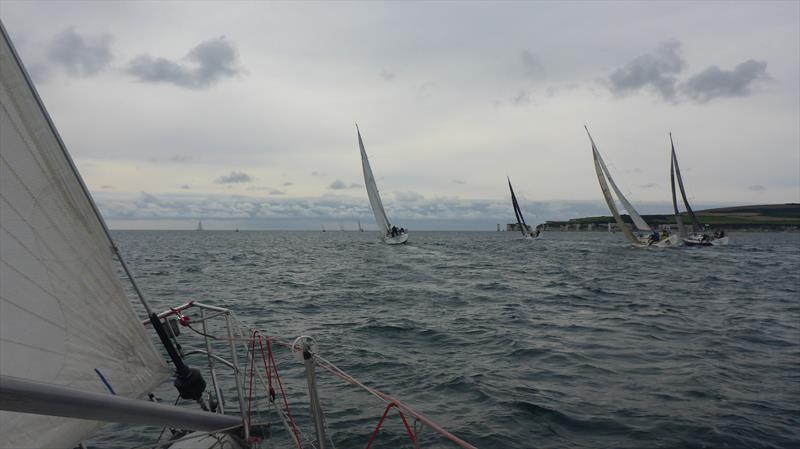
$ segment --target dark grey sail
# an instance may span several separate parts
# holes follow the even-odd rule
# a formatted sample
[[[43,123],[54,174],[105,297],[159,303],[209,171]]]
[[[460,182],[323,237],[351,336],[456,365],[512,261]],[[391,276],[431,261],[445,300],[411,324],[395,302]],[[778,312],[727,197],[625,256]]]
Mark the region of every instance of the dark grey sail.
[[[685,208],[691,217],[694,226],[699,231],[703,231],[703,226],[693,211],[689,204],[686,194],[675,151],[674,144],[671,133],[670,134],[672,160],[672,164],[674,165],[674,170]],[[677,205],[676,207],[676,214],[677,212]]]
[[[675,171],[674,150],[671,156],[670,179],[672,199],[674,212],[676,223],[678,227],[678,235],[683,238],[687,237],[687,233],[678,209],[676,193],[675,182]]]
[[[510,178],[507,178],[511,194],[512,203],[517,221],[518,224],[523,235],[527,235],[528,231],[527,224],[526,224],[521,210],[511,184],[510,182]]]

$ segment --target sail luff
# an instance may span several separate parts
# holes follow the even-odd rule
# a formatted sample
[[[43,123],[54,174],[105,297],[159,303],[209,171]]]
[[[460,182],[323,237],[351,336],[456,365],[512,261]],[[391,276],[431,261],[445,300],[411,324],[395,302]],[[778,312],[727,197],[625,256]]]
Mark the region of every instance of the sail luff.
[[[675,167],[675,171],[682,198],[686,209],[692,219],[694,225],[698,230],[703,231],[703,226],[689,204],[682,179],[673,142],[671,132],[670,134],[670,138],[672,150],[672,159]]]
[[[365,186],[374,216],[378,227],[384,236],[388,234],[391,226],[382,203],[377,186],[368,158],[358,126],[356,124],[363,171],[365,182]]]
[[[587,127],[585,127],[591,143],[596,174],[605,200],[614,219],[617,225],[623,233],[624,236],[633,244],[640,245],[641,243],[624,222],[616,207],[610,190],[606,181],[604,173],[602,169],[602,159]]]

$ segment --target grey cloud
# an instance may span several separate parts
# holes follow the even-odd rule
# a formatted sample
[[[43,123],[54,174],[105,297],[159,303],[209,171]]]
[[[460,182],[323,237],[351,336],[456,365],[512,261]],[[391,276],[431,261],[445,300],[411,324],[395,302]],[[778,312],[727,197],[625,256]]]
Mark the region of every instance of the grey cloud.
[[[276,189],[270,189],[268,193],[270,195],[284,195],[286,192],[282,190]]]
[[[744,97],[750,95],[752,85],[758,81],[770,78],[766,71],[767,62],[750,60],[738,64],[733,70],[723,70],[716,66],[711,66],[702,72],[691,77],[681,86],[681,90],[687,95],[696,101],[704,103],[716,98],[727,97]]]
[[[169,162],[182,163],[188,162],[192,159],[190,157],[183,155],[175,155],[169,158]]]
[[[386,81],[392,81],[396,77],[396,73],[383,69],[379,74],[380,77]]]
[[[531,101],[529,93],[526,90],[522,89],[514,96],[512,100],[514,104],[519,105],[525,105],[530,104]]]
[[[629,62],[623,67],[619,68],[610,74],[608,79],[611,92],[617,95],[623,95],[635,93],[645,88],[652,88],[665,99],[673,100],[676,94],[677,75],[684,69],[686,63],[681,54],[681,43],[676,40],[662,42],[657,49],[651,53],[641,55]]]
[[[523,50],[520,55],[524,70],[525,76],[534,79],[540,79],[544,77],[545,72],[545,68],[539,57],[527,50]]]
[[[189,63],[184,64],[168,59],[159,57],[155,58],[148,54],[141,54],[129,62],[127,72],[143,82],[154,83],[166,83],[192,89],[200,89],[209,87],[224,78],[230,78],[242,72],[238,65],[238,52],[232,44],[223,36],[202,42],[191,50],[184,59]]]
[[[394,192],[394,196],[397,201],[404,202],[415,202],[419,201],[424,200],[424,196],[418,192],[410,191],[405,192]]]
[[[108,66],[112,59],[112,53],[110,47],[112,37],[108,34],[93,35],[79,35],[74,28],[68,28],[53,39],[47,49],[47,55],[52,62],[63,67],[69,75],[84,77],[94,75]]]
[[[285,182],[284,181],[283,186],[288,187],[288,186],[292,186],[295,185],[291,182]]]
[[[218,178],[213,182],[220,184],[245,183],[252,181],[252,177],[247,174],[243,172],[232,171],[229,175],[223,175]]]
[[[327,176],[327,173],[324,172],[314,171],[310,174],[315,177],[322,177]]]
[[[190,186],[186,184],[184,184],[180,186],[181,189],[186,190],[190,189]]]
[[[337,179],[331,183],[328,188],[332,190],[337,190],[354,189],[363,187],[357,183],[352,183],[348,184],[341,180]]]
[[[330,184],[328,188],[332,190],[341,190],[346,189],[348,188],[347,184],[342,181],[338,179],[337,179]]]
[[[747,187],[748,190],[756,192],[763,192],[767,189],[762,185],[752,185]]]

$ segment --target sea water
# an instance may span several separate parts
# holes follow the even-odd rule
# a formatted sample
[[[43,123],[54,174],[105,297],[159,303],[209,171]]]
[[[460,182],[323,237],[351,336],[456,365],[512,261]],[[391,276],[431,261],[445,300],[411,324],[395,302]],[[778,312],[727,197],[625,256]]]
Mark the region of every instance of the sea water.
[[[549,232],[540,240],[522,240],[518,234],[502,232],[413,232],[406,246],[381,245],[373,232],[204,232],[118,231],[113,234],[153,307],[160,310],[191,300],[231,308],[242,320],[285,339],[311,334],[319,344],[320,354],[363,382],[393,395],[479,448],[650,447],[800,447],[800,233],[731,233],[729,247],[637,249],[624,244],[621,235],[602,232]],[[321,398],[332,439],[338,448],[364,447],[384,408],[383,403],[323,372],[319,373]],[[153,432],[111,424],[90,441],[90,447],[142,446],[154,441]],[[387,420],[373,447],[410,447],[401,422],[393,413]],[[293,385],[293,411],[308,416],[304,382]],[[421,447],[454,447],[428,429],[421,433]],[[276,420],[274,447],[290,447]],[[176,394],[166,387],[160,393],[171,403]]]

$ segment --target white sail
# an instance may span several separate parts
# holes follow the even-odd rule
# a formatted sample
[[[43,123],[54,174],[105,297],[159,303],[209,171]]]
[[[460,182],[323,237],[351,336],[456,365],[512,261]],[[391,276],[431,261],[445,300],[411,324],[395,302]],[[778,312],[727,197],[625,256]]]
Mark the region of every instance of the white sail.
[[[637,228],[642,231],[652,232],[652,228],[640,215],[622,193],[613,180],[605,164],[592,140],[593,150],[597,154],[597,158],[604,174],[619,200]]]
[[[375,179],[370,166],[360,132],[357,127],[358,138],[365,184],[372,210],[378,227],[381,231],[383,236],[387,235],[391,227],[390,223],[384,209],[378,190]]]
[[[614,218],[618,228],[622,231],[624,236],[633,244],[638,245],[641,243],[624,222],[618,211],[612,195],[607,183],[603,168],[604,164],[599,152],[587,128],[586,128],[592,147],[593,157],[596,174],[605,200],[611,213]]]
[[[113,264],[111,245],[63,145],[0,22],[0,198],[0,374],[65,386],[85,391],[139,397],[169,377],[169,371],[150,341],[125,294]],[[73,448],[101,424],[97,422],[0,411],[0,448]]]

